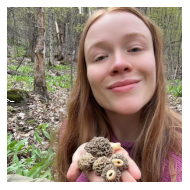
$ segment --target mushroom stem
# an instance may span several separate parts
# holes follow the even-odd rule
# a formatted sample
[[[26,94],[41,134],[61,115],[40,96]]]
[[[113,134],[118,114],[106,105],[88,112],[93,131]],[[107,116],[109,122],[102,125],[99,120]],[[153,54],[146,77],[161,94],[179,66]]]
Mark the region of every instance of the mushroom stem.
[[[112,147],[114,151],[119,150],[121,150],[121,144],[119,143],[110,143],[110,144]]]
[[[116,172],[113,170],[108,170],[107,175],[106,173],[107,180],[111,181],[115,180],[116,176]]]
[[[117,167],[119,167],[123,166],[123,161],[120,159],[112,159],[112,163]]]

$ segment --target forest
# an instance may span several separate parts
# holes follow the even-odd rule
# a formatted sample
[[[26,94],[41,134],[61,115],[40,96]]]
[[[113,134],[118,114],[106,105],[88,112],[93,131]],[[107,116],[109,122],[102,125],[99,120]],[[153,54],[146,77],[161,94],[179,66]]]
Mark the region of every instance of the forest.
[[[53,134],[61,125],[63,121],[67,116],[67,103],[69,99],[71,90],[75,82],[77,70],[77,54],[82,31],[89,16],[99,9],[104,9],[107,7],[11,7],[7,7],[7,174],[17,174],[33,178],[46,178],[53,181],[52,170],[52,165],[55,164],[54,158],[57,148],[50,146],[53,139],[55,145],[57,141]],[[182,7],[135,7],[155,22],[161,29],[164,41],[164,46],[163,51],[166,82],[167,86],[168,102],[171,108],[182,115]]]

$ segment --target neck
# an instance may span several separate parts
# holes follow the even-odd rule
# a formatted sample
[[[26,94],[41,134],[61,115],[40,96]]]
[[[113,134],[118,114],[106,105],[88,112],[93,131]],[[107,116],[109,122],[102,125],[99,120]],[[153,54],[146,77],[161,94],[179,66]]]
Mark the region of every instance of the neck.
[[[140,120],[140,112],[134,113],[136,114],[128,115],[123,115],[106,110],[105,111],[107,116],[110,122],[111,127],[114,134],[116,138],[120,141],[135,142],[135,141],[140,133],[140,125],[141,127]]]

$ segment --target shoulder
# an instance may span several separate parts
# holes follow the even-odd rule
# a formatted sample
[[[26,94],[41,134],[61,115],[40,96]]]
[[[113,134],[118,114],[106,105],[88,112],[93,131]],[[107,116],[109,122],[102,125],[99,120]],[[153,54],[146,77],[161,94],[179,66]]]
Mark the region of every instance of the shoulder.
[[[161,182],[170,182],[172,181],[171,176],[169,170],[171,161],[172,162],[173,162],[174,167],[174,171],[171,171],[174,177],[176,174],[176,181],[178,182],[182,182],[182,157],[177,155],[176,154],[172,152],[171,155],[170,159],[166,158],[166,160],[165,158],[162,164],[161,177]]]

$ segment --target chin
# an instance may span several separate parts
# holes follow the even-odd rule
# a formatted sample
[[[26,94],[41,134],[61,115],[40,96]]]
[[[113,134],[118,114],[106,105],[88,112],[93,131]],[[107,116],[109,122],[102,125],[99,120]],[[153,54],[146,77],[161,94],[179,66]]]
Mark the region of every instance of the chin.
[[[131,115],[137,113],[142,110],[142,109],[144,105],[144,104],[141,103],[137,101],[138,102],[133,101],[129,103],[120,104],[120,106],[116,106],[118,107],[114,110],[118,113],[124,115]]]

